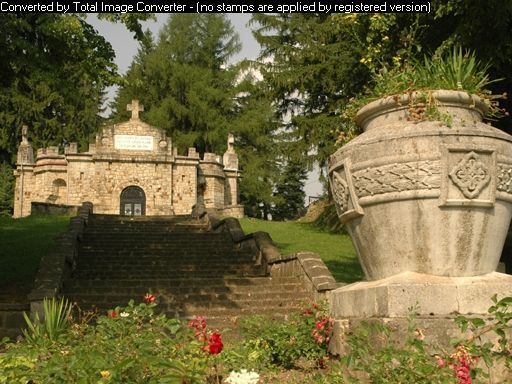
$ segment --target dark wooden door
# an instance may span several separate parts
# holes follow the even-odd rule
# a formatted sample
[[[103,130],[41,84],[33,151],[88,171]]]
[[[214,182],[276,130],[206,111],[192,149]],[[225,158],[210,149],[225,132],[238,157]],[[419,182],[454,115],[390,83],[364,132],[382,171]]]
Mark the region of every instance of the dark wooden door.
[[[130,186],[121,191],[120,202],[120,214],[130,216],[138,216],[145,215],[145,211],[146,199],[144,191],[140,187],[134,186]]]

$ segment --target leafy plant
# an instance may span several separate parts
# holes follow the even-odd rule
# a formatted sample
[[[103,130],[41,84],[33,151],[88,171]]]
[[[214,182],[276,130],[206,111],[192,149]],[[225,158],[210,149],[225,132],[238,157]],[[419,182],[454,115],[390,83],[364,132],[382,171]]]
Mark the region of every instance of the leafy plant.
[[[93,323],[73,323],[67,327],[54,327],[54,329],[63,329],[63,333],[53,332],[55,342],[37,342],[7,343],[5,353],[0,354],[0,382],[17,383],[88,383],[109,382],[203,384],[208,361],[202,348],[203,344],[195,340],[193,333],[177,319],[169,319],[164,315],[154,315],[156,296],[147,294],[143,303],[135,304],[133,300],[125,307],[117,307],[95,318]],[[27,333],[35,340],[49,340],[45,330],[51,326],[35,320]],[[63,319],[68,307],[60,302],[49,300],[44,310],[62,314],[59,319]],[[50,324],[62,324],[62,321],[48,320]]]
[[[249,360],[257,361],[264,366],[269,367],[275,366],[289,368],[295,367],[301,358],[315,361],[319,367],[324,366],[324,359],[327,355],[327,348],[332,329],[332,319],[328,318],[326,305],[313,304],[300,313],[295,313],[285,320],[266,320],[262,317],[253,318],[251,322],[247,323],[243,326],[246,336],[245,347],[250,351]]]
[[[367,103],[385,96],[393,96],[407,93],[411,95],[409,106],[410,115],[412,120],[439,120],[451,126],[451,117],[439,112],[437,102],[433,96],[432,91],[441,89],[465,91],[470,94],[478,95],[488,105],[487,118],[492,119],[508,114],[505,110],[499,107],[498,99],[506,98],[506,94],[500,95],[494,95],[486,89],[491,84],[502,79],[490,79],[488,73],[490,64],[481,62],[477,60],[474,52],[464,51],[458,46],[448,53],[435,55],[431,57],[424,56],[423,60],[412,61],[411,63],[388,70],[384,67],[381,71],[375,74],[371,85],[366,92],[350,101],[342,114],[342,118],[346,126],[338,137],[338,144],[342,144],[354,137],[360,130],[355,126],[354,120],[358,110]]]
[[[411,309],[408,320],[407,335],[404,342],[393,336],[394,330],[389,326],[378,323],[362,323],[359,327],[355,327],[345,336],[349,351],[341,360],[345,368],[340,370],[348,383],[370,382],[375,383],[446,383],[469,384],[476,379],[486,379],[490,377],[491,368],[503,363],[509,370],[512,365],[512,351],[509,338],[512,321],[512,297],[506,297],[498,301],[495,295],[491,298],[494,304],[489,309],[488,318],[459,316],[455,320],[463,335],[453,342],[451,351],[433,351],[432,346],[425,344],[423,330],[416,326],[415,310]],[[484,362],[487,370],[482,369],[482,364],[478,365],[479,360]]]
[[[33,322],[25,312],[23,315],[28,328],[22,331],[24,336],[28,342],[34,344],[42,342],[46,340],[55,341],[68,329],[72,306],[64,297],[58,300],[54,297],[52,299],[43,299],[43,321],[39,318],[39,313],[35,313],[34,321]]]

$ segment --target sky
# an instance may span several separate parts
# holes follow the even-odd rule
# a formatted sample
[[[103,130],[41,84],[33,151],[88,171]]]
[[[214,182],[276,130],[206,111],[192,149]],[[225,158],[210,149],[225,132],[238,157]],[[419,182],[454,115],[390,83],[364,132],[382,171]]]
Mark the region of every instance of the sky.
[[[114,23],[98,19],[95,14],[89,14],[87,20],[92,25],[110,42],[116,54],[116,63],[121,74],[125,74],[133,58],[136,54],[138,49],[138,42],[133,38],[133,34],[127,30],[123,24],[119,23]],[[242,50],[231,59],[232,62],[237,62],[244,59],[257,59],[261,48],[252,35],[251,30],[248,23],[252,14],[241,14],[231,13],[227,15],[239,36],[242,43]],[[318,169],[314,169],[308,175],[304,189],[306,194],[306,205],[308,205],[308,196],[319,196],[322,192],[322,186],[318,180],[319,173]],[[167,14],[157,14],[157,21],[143,22],[143,29],[150,29],[156,38],[160,29],[165,23],[169,15]],[[111,101],[115,95],[116,89],[111,87],[107,94],[108,99],[107,103]]]

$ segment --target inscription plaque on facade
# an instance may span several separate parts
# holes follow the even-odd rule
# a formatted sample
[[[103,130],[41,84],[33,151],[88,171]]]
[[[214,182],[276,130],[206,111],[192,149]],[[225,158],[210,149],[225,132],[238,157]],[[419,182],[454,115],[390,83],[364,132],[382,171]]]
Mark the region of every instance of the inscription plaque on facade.
[[[153,136],[147,136],[125,135],[114,135],[114,143],[115,149],[130,150],[134,150],[153,151]]]

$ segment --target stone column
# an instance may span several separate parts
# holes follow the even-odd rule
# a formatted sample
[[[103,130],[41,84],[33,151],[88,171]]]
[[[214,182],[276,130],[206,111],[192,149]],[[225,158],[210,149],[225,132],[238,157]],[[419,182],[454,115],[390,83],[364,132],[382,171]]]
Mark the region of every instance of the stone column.
[[[28,140],[28,128],[25,124],[22,128],[22,140],[18,148],[17,154],[16,169],[14,172],[15,177],[14,216],[15,218],[27,216],[31,214],[31,194],[33,189],[34,177],[34,166],[35,166],[33,149]]]

